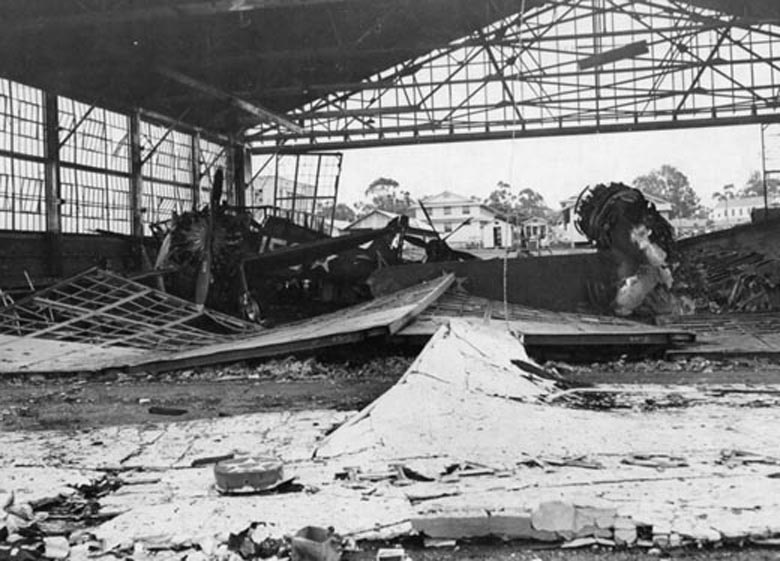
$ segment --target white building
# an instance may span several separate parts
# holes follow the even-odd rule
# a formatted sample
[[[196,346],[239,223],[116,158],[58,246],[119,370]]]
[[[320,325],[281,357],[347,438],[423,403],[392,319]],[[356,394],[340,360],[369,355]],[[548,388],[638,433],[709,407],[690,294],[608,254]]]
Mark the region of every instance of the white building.
[[[448,191],[421,199],[435,228],[443,238],[448,236],[447,243],[454,248],[494,248],[505,247],[512,244],[512,227],[501,214],[480,202]],[[427,223],[426,216],[418,204],[410,208],[410,215],[422,222]],[[466,219],[472,219],[469,223],[458,228]]]
[[[546,218],[535,216],[522,221],[520,225],[522,236],[522,243],[527,248],[533,249],[537,248],[548,247],[550,243],[550,226],[549,222]]]
[[[742,223],[746,223],[751,221],[751,212],[755,209],[763,209],[765,205],[763,196],[756,196],[752,197],[747,197],[730,199],[726,199],[718,202],[714,208],[710,210],[709,217],[716,227],[727,227]],[[770,208],[780,206],[780,199],[777,197],[770,197],[768,202]]]

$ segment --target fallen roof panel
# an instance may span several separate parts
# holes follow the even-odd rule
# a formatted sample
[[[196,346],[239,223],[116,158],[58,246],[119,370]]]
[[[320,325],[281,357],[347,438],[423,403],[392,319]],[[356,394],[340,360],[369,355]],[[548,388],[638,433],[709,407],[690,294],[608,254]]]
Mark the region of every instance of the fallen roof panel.
[[[35,294],[16,305],[0,310],[0,374],[33,373],[97,372],[106,370],[157,371],[216,364],[299,352],[361,341],[369,337],[395,335],[448,289],[454,280],[454,275],[450,274],[368,302],[328,314],[267,330],[208,310],[200,312],[198,318],[224,321],[236,328],[232,332],[214,333],[186,324],[195,314],[193,304],[104,271],[92,270],[69,281]],[[159,308],[126,310],[126,305],[149,298],[169,305],[168,315],[148,317],[160,312]]]
[[[143,363],[134,365],[130,370],[160,371],[261,358],[277,355],[308,351],[321,348],[362,341],[370,337],[395,335],[442,295],[454,283],[454,274],[449,274],[437,279],[349,308],[265,331],[258,334],[183,352],[149,358]]]
[[[694,356],[703,356],[713,358],[740,357],[780,357],[780,317],[776,311],[759,313],[701,314],[676,318],[665,318],[661,320],[666,327],[689,330],[697,334],[697,344],[680,349],[673,349],[666,353],[671,358],[686,358]]]
[[[480,318],[486,323],[505,323],[507,319],[512,329],[523,334],[524,341],[527,346],[565,347],[614,346],[670,346],[695,342],[695,334],[683,327],[673,326],[658,327],[611,316],[603,316],[544,310],[508,303],[505,308],[502,302],[474,296],[463,292],[450,291],[422,313],[413,323],[398,334],[403,337],[431,337],[439,327],[454,318]]]

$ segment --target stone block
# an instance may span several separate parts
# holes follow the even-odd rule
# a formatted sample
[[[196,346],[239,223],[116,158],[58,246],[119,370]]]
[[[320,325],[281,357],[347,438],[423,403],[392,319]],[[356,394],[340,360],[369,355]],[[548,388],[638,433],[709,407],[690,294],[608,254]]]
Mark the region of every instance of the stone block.
[[[538,539],[533,536],[536,532],[532,527],[530,514],[526,515],[495,515],[489,517],[489,524],[490,534],[494,536],[509,540],[524,539]]]
[[[540,504],[538,508],[534,511],[531,517],[532,527],[537,530],[554,532],[562,536],[569,535],[573,537],[575,530],[575,509],[572,504],[560,501],[548,501]]]
[[[583,533],[584,529],[589,528],[612,528],[617,512],[615,508],[606,507],[605,508],[581,506],[577,506],[575,510],[574,530],[577,535],[593,535]]]
[[[635,523],[632,519],[625,517],[616,517],[614,523],[613,534],[615,542],[619,545],[631,545],[635,543],[637,539],[637,532]]]
[[[436,516],[416,518],[411,520],[412,528],[417,532],[430,538],[441,539],[453,539],[485,537],[491,534],[490,517],[486,515],[480,516],[464,516],[450,515],[448,516]]]

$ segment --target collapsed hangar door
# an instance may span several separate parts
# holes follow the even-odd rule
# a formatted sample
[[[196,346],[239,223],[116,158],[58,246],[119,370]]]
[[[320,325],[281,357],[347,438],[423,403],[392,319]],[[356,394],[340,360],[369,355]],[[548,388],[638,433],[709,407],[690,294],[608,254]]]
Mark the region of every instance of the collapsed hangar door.
[[[253,209],[256,219],[261,222],[268,216],[275,216],[285,218],[297,225],[330,235],[332,231],[333,221],[338,192],[343,153],[307,153],[305,154],[277,154],[270,157],[260,158],[258,171],[253,176],[250,187],[250,197],[247,203]]]

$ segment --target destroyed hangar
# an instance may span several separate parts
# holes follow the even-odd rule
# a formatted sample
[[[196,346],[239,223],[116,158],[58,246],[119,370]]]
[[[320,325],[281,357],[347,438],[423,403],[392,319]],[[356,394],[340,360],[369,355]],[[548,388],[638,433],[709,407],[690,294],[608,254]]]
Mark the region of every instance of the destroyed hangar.
[[[451,242],[472,216],[442,231],[423,200],[412,217],[384,213],[382,225],[333,235],[344,151],[360,148],[741,125],[778,124],[780,9],[774,1],[690,0],[179,0],[95,1],[7,0],[0,9],[0,182],[4,204],[0,208],[0,375],[10,379],[124,376],[142,379],[283,357],[396,345],[421,351],[390,389],[361,410],[258,411],[229,418],[185,418],[180,422],[2,434],[0,558],[159,557],[178,551],[189,559],[340,558],[382,541],[417,539],[440,546],[490,537],[580,547],[665,549],[694,544],[776,544],[778,527],[777,381],[757,385],[722,379],[712,382],[577,383],[565,361],[613,361],[620,373],[633,358],[662,359],[663,368],[706,370],[719,361],[777,359],[780,299],[779,220],[766,195],[749,223],[680,240],[650,197],[607,176],[601,185],[578,185],[572,221],[588,242],[585,252],[502,251],[490,260]],[[155,396],[138,400],[151,415],[188,415],[187,409],[155,402]],[[376,558],[404,558],[406,551],[379,549]]]

